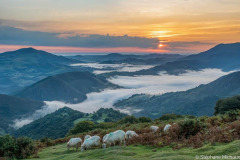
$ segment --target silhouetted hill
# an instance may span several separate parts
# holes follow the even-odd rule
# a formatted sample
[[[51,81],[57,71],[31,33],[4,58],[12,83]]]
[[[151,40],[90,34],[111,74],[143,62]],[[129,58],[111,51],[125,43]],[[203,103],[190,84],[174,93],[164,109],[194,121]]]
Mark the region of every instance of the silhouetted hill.
[[[158,56],[154,57],[156,55],[146,55],[143,59],[143,55],[141,58],[131,58],[133,57],[123,59],[121,60],[110,60],[101,62],[101,64],[121,64],[123,63],[137,65],[158,65],[173,61],[177,60],[178,59],[184,56],[176,55],[171,55],[167,56],[167,55]],[[149,58],[150,57],[152,58]]]
[[[217,68],[222,69],[227,71],[235,69],[239,69],[240,65],[240,43],[234,43],[230,44],[220,44],[204,52],[200,53],[196,55],[191,55],[187,57],[186,57],[182,59],[189,60],[196,60],[200,61],[205,65],[207,65],[205,67]]]
[[[44,51],[38,50],[31,48],[25,48],[14,51],[6,52],[0,54],[0,76],[1,74],[0,81],[0,93],[9,93],[14,92],[18,90],[22,87],[29,85],[39,80],[51,75],[68,71],[73,71],[77,69],[84,69],[79,67],[77,68],[73,68],[69,65],[73,63],[79,63],[79,61],[71,59],[61,56],[54,55],[50,53]]]
[[[43,101],[55,101],[53,100],[63,101],[69,103],[77,103],[81,102],[86,99],[86,94],[92,92],[98,92],[104,89],[109,88],[117,88],[118,86],[113,84],[109,82],[105,79],[88,72],[66,72],[68,73],[64,73],[48,77],[30,86],[29,86],[18,93],[15,96],[31,99]]]
[[[186,91],[178,92],[174,92],[168,93],[161,95],[149,96],[151,95],[135,95],[129,98],[116,103],[115,106],[119,108],[143,109],[134,115],[141,116],[147,116],[155,118],[167,113],[188,114],[199,116],[206,115],[213,115],[214,111],[214,107],[217,100],[221,98],[235,95],[240,94],[240,72],[235,72],[228,75],[222,77],[210,83],[205,85],[201,85],[195,88]]]
[[[175,74],[175,75],[187,72],[189,70],[194,70],[196,71],[207,68],[217,68],[222,70],[225,71],[235,70],[240,69],[240,43],[233,43],[229,44],[221,44],[214,47],[207,51],[194,55],[187,56],[179,59],[175,61],[166,63],[161,65],[159,65],[149,69],[137,71],[135,72],[114,72],[101,74],[107,77],[111,76],[120,75],[124,76],[145,75],[153,75],[157,74],[162,71],[164,71],[168,73],[169,74]]]
[[[135,55],[127,55],[116,53],[109,53],[111,54],[103,55],[86,55],[68,56],[68,58],[70,58],[88,62],[96,62],[104,64],[117,64],[121,63],[136,64],[161,64],[170,61],[176,60],[185,56],[177,54],[153,54]]]
[[[3,133],[4,132],[11,129],[10,128],[9,125],[11,124],[14,119],[21,118],[22,116],[29,115],[33,113],[38,109],[40,109],[44,104],[43,102],[25,99],[11,96],[0,94],[0,135],[1,133],[1,129]]]

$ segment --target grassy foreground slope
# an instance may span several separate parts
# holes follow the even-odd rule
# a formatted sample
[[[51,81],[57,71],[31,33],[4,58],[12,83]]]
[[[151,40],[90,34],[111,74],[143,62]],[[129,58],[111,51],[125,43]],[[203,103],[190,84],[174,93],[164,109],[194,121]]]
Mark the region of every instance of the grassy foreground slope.
[[[179,150],[173,150],[172,148],[168,147],[157,148],[149,146],[140,146],[142,145],[134,146],[118,146],[105,149],[94,149],[83,152],[79,151],[72,150],[68,151],[65,144],[58,145],[46,148],[39,152],[39,158],[31,158],[38,160],[73,160],[77,159],[88,160],[100,159],[107,160],[127,160],[125,159],[132,160],[142,160],[151,159],[155,160],[159,159],[170,160],[177,160],[181,159],[188,160],[194,160],[196,155],[205,155],[220,156],[225,155],[232,156],[236,156],[240,155],[240,151],[239,148],[240,144],[240,140],[237,140],[230,143],[224,144],[219,144],[211,145],[209,144],[197,149],[188,148],[184,148]]]

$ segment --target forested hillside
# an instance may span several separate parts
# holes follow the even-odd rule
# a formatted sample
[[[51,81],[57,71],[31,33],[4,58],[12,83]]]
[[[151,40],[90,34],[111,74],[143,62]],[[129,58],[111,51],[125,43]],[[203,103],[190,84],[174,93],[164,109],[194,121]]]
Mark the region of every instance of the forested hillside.
[[[55,101],[53,100],[62,101],[68,103],[77,103],[81,102],[87,98],[85,94],[92,92],[98,92],[104,89],[109,88],[114,89],[120,87],[109,82],[105,79],[99,76],[93,74],[89,72],[66,72],[68,73],[64,73],[48,77],[34,84],[27,87],[16,94],[16,96],[31,99],[43,101]]]
[[[79,122],[86,120],[92,121],[96,123],[105,122],[113,122],[118,120],[126,116],[125,114],[119,112],[112,109],[106,109],[102,108],[98,110],[98,111],[91,114],[87,113],[84,113],[65,107],[45,116],[44,117],[34,121],[13,132],[14,135],[18,137],[22,136],[26,136],[35,139],[40,139],[45,137],[54,139],[64,137],[68,132],[71,128],[72,128]]]
[[[162,95],[156,95],[152,96],[148,95],[135,95],[127,99],[118,102],[114,104],[117,107],[122,109],[126,107],[130,107],[134,109],[139,109],[143,110],[133,115],[140,116],[148,116],[152,118],[156,118],[164,114],[169,113],[187,114],[199,116],[208,115],[213,115],[215,103],[221,98],[235,95],[240,94],[240,72],[235,72],[228,75],[222,77],[210,83],[205,85],[201,85],[195,88],[186,91],[178,92],[167,93]]]

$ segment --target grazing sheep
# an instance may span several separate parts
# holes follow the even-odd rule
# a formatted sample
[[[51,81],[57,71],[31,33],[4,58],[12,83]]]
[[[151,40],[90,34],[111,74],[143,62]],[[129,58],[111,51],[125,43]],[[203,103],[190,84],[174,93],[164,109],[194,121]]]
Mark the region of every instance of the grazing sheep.
[[[90,135],[87,135],[84,137],[84,141],[89,138],[91,138],[91,136]]]
[[[107,134],[103,137],[102,142],[106,141],[105,140],[109,134]]]
[[[164,130],[164,132],[168,131],[171,127],[170,123],[169,125],[168,123],[164,128],[163,132]]]
[[[122,130],[117,130],[117,131],[109,133],[109,134],[103,142],[103,143],[102,147],[105,148],[108,146],[111,146],[112,143],[115,147],[116,142],[120,142],[120,144],[123,143],[125,144],[125,132]]]
[[[153,133],[158,132],[156,131],[160,128],[157,126],[151,126],[150,129],[151,129]]]
[[[138,134],[134,131],[128,130],[125,135],[125,138],[128,139],[129,139],[135,136],[138,137]]]
[[[78,148],[79,147],[80,147],[82,143],[82,139],[80,138],[72,138],[68,141],[67,145],[68,151],[70,148],[71,147],[76,147],[76,151]]]
[[[83,151],[89,149],[93,147],[99,146],[100,144],[100,137],[98,136],[95,136],[91,137],[85,140],[81,147],[81,151]]]

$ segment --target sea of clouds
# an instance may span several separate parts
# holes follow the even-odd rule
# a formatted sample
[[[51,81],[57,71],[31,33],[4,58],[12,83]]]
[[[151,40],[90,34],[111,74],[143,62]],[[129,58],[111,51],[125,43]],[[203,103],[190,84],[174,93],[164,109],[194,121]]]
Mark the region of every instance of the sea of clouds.
[[[120,100],[127,98],[135,94],[145,93],[148,94],[162,94],[167,92],[184,91],[198,86],[201,84],[206,84],[217,79],[222,76],[231,73],[229,72],[224,72],[218,69],[205,69],[201,71],[190,71],[186,73],[178,75],[169,75],[162,72],[157,75],[147,75],[130,77],[128,76],[117,76],[109,78],[108,80],[113,83],[125,87],[120,89],[107,89],[100,92],[94,92],[87,94],[87,99],[81,103],[77,104],[68,104],[64,102],[56,101],[45,101],[45,106],[40,110],[36,111],[32,116],[25,118],[15,120],[14,127],[19,128],[37,119],[55,111],[56,110],[65,106],[82,112],[89,113],[96,111],[100,108],[114,108],[113,104]],[[130,114],[137,111],[127,110],[123,110],[123,112]]]
[[[116,71],[123,72],[133,72],[145,69],[149,69],[155,66],[153,65],[136,65],[123,63],[119,64],[108,64],[92,63],[78,63],[76,64],[72,64],[69,66],[81,66],[95,68],[94,72],[92,73],[96,74],[100,74],[110,72]]]

